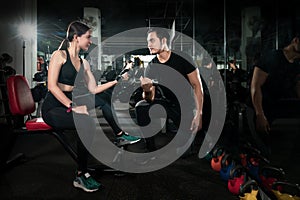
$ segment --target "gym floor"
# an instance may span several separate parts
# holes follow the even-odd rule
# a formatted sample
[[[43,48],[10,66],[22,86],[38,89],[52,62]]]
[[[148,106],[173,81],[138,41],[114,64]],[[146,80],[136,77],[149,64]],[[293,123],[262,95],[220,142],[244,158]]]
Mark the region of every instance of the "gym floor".
[[[120,199],[198,199],[223,200],[238,199],[238,197],[231,194],[227,188],[227,182],[221,180],[219,173],[212,170],[210,163],[206,158],[199,159],[195,153],[188,156],[180,158],[170,165],[160,170],[152,172],[139,174],[117,173],[110,171],[99,170],[92,172],[95,178],[101,182],[104,187],[99,191],[92,193],[87,193],[73,187],[72,183],[77,165],[53,136],[44,134],[34,135],[19,135],[11,155],[21,152],[26,154],[26,161],[10,169],[3,172],[0,181],[0,199],[31,199]],[[287,180],[293,183],[300,183],[299,161],[300,155],[300,123],[299,119],[281,119],[276,121],[273,125],[272,138],[272,154],[270,160],[273,166],[280,167],[285,171]],[[103,122],[101,126],[103,125],[104,132],[108,133],[112,130]],[[90,165],[101,165],[95,159],[89,158]],[[143,142],[131,146],[130,148],[144,148]],[[66,136],[73,138],[72,131]]]

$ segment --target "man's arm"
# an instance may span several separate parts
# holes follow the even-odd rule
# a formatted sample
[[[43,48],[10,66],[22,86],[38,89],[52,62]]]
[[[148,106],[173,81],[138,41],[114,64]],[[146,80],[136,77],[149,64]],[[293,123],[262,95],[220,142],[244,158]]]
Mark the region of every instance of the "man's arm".
[[[297,80],[295,88],[296,90],[297,97],[300,99],[300,74],[297,75]]]
[[[254,70],[251,85],[251,95],[252,101],[255,111],[257,119],[256,122],[257,128],[259,131],[268,132],[269,132],[270,128],[267,120],[264,114],[262,103],[262,101],[263,97],[261,88],[264,84],[265,83],[268,76],[268,73],[264,72],[264,71],[257,67],[254,68]]]
[[[264,114],[262,104],[262,92],[261,88],[265,82],[268,76],[268,74],[259,68],[255,66],[254,70],[251,85],[251,95],[252,101],[256,114],[256,115],[260,115]]]
[[[197,69],[195,70],[189,74],[188,73],[188,78],[193,88],[195,102],[196,106],[196,110],[194,118],[191,125],[191,129],[193,133],[198,133],[196,132],[202,129],[202,119],[203,101],[203,89],[199,72],[199,70]]]

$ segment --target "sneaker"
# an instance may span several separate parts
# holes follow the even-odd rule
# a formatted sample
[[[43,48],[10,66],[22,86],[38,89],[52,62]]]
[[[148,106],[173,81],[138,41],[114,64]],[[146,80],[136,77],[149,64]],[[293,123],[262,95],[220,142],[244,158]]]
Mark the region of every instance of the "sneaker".
[[[134,136],[132,136],[125,132],[124,132],[119,136],[117,136],[117,145],[120,146],[126,145],[129,144],[133,144],[140,141],[141,139],[141,138]]]
[[[101,184],[96,181],[89,173],[83,173],[78,176],[76,176],[75,180],[73,182],[74,187],[80,188],[87,192],[92,192],[96,191],[100,188]]]

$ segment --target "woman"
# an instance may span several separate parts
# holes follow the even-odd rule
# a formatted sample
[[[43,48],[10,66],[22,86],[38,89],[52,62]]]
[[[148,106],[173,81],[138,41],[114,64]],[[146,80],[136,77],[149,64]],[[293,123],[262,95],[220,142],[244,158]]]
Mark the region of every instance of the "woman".
[[[72,93],[77,75],[81,77],[85,80],[86,86],[90,93],[95,94],[99,94],[117,84],[117,80],[114,80],[101,85],[97,85],[94,77],[91,71],[89,63],[84,59],[80,59],[79,54],[80,50],[87,51],[92,42],[91,39],[91,29],[86,25],[78,21],[73,21],[68,27],[65,39],[60,46],[53,54],[50,61],[48,71],[48,91],[42,107],[42,116],[44,121],[55,129],[77,129],[78,132],[83,131],[89,134],[94,134],[96,130],[95,122],[92,117],[89,116],[88,110],[86,105],[80,105],[76,106],[74,102],[72,102]],[[101,185],[94,179],[90,175],[87,171],[87,159],[88,153],[79,138],[77,143],[78,159],[78,167],[73,185],[86,191],[89,192],[97,191]],[[75,120],[85,125],[75,127],[73,114],[81,120]],[[121,130],[117,133],[120,137],[126,134]],[[99,102],[94,103],[99,105]]]

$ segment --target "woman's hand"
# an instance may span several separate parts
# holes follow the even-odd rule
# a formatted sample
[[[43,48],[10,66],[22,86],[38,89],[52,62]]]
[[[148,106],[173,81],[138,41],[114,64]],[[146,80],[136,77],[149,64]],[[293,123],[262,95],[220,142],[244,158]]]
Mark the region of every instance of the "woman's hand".
[[[87,110],[87,106],[86,105],[82,105],[80,106],[76,106],[72,108],[72,111],[79,114],[84,114],[89,115],[88,111]]]
[[[125,81],[129,80],[130,77],[129,76],[128,72],[125,73],[120,76],[122,76],[122,80],[126,80]]]

